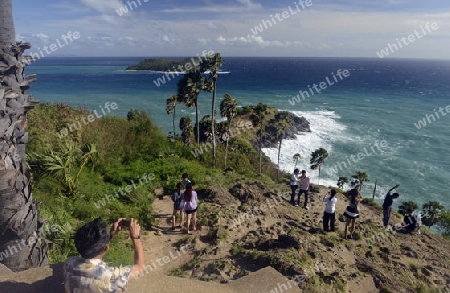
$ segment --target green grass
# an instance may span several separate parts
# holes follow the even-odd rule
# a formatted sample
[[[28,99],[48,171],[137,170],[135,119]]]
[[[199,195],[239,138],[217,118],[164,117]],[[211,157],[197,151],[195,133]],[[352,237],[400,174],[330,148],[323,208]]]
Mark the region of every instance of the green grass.
[[[374,201],[373,199],[369,198],[364,198],[362,202],[364,204],[380,209],[382,208],[381,205]]]
[[[236,255],[241,253],[245,251],[245,249],[243,247],[236,243],[233,243],[232,247],[230,251],[233,255]]]
[[[168,274],[170,276],[174,276],[181,277],[183,273],[183,270],[180,268],[173,268],[175,269],[171,269]]]
[[[182,266],[182,270],[184,271],[188,270],[192,270],[195,267],[201,263],[201,262],[200,258],[195,257],[195,258],[191,260],[187,263]]]

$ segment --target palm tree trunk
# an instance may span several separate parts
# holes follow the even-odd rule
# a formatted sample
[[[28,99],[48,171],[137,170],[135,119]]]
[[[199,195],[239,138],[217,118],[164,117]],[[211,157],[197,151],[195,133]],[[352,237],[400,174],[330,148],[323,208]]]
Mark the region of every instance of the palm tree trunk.
[[[0,18],[1,22],[0,33],[0,103],[2,110],[0,114],[0,229],[0,252],[7,252],[9,256],[3,255],[1,262],[12,270],[17,271],[48,264],[47,251],[49,245],[40,237],[42,225],[38,220],[37,203],[33,198],[29,172],[26,165],[25,150],[28,141],[27,122],[27,113],[38,102],[33,100],[31,96],[24,93],[29,87],[28,83],[36,79],[29,79],[30,75],[23,75],[24,67],[33,59],[29,57],[24,57],[23,52],[31,47],[29,43],[15,43],[14,28],[12,17],[11,0],[0,0]]]
[[[319,164],[319,180],[318,184],[320,185],[320,175],[321,167]]]
[[[176,137],[176,132],[175,123],[176,109],[176,105],[175,105],[173,113],[173,138],[175,141]]]
[[[212,134],[213,152],[213,167],[215,170],[216,166],[216,149],[215,130],[215,110],[216,92],[216,78],[214,78],[213,81],[213,90],[212,109],[212,123],[211,121],[212,129]]]
[[[259,147],[259,175],[261,175],[262,171],[262,127],[263,129],[262,120],[260,123],[260,130]]]
[[[277,170],[277,182],[279,182],[279,166],[280,156],[281,148],[282,140],[279,141],[278,154]]]
[[[225,151],[225,159],[224,157],[225,165],[225,170],[227,167],[227,153],[229,142],[230,133],[231,123],[232,123],[231,118],[229,122],[228,120],[228,126],[227,135]]]
[[[197,144],[200,144],[200,139],[199,122],[199,113],[197,100],[195,101],[196,113],[196,132],[197,140],[196,138]]]
[[[0,29],[0,49],[15,44],[15,32],[13,20],[12,15],[12,9],[11,0],[0,0],[0,18],[1,22]]]

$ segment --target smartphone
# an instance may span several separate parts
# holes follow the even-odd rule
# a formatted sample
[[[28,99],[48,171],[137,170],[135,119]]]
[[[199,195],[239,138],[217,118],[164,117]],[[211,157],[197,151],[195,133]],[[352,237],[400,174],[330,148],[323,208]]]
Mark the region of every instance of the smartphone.
[[[125,227],[129,227],[130,225],[130,220],[126,219],[121,221],[117,224],[120,226]]]

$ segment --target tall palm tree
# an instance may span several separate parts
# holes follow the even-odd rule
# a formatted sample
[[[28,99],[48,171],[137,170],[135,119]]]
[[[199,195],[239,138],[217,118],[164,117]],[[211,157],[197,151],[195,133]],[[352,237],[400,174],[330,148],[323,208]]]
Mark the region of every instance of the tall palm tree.
[[[176,134],[175,122],[176,112],[176,107],[178,100],[178,95],[171,95],[166,101],[166,112],[168,115],[173,114],[173,137],[175,140]]]
[[[227,155],[229,140],[230,134],[230,130],[232,123],[232,119],[236,116],[237,112],[237,106],[236,99],[234,99],[231,95],[227,94],[225,94],[223,99],[220,104],[220,111],[221,117],[226,117],[227,119],[227,134],[226,138],[225,157],[224,156],[225,164],[225,169],[227,166]]]
[[[294,169],[295,169],[299,159],[301,159],[301,157],[300,153],[296,153],[295,155],[294,153],[293,159],[295,160],[295,164]]]
[[[181,131],[182,131],[181,137],[183,142],[186,144],[190,144],[193,132],[191,120],[192,119],[188,116],[186,115],[182,117],[181,116],[179,126]]]
[[[200,70],[203,74],[203,72],[209,71],[208,77],[206,79],[207,84],[205,88],[206,91],[213,91],[212,104],[211,127],[212,131],[213,155],[213,168],[217,167],[216,166],[216,150],[215,127],[215,112],[216,90],[218,74],[219,69],[222,65],[222,59],[220,53],[216,53],[212,56],[208,56],[200,65]]]
[[[351,182],[351,185],[354,186],[360,186],[360,190],[362,190],[362,185],[363,187],[364,182],[368,182],[370,181],[368,176],[366,172],[357,170],[354,174],[350,176],[355,179],[355,180]]]
[[[281,111],[276,114],[275,113],[274,119],[270,121],[270,125],[267,128],[267,129],[269,133],[278,143],[278,147],[277,176],[277,182],[279,178],[279,165],[281,150],[282,140],[284,139],[286,132],[291,126],[293,122],[289,115],[289,112],[285,111]]]
[[[1,262],[12,270],[17,271],[48,264],[47,250],[49,245],[41,238],[42,223],[38,223],[37,201],[32,198],[32,188],[30,180],[30,174],[26,164],[25,153],[28,140],[27,123],[27,112],[38,103],[32,97],[24,92],[31,87],[27,84],[36,79],[30,79],[31,75],[24,74],[24,67],[34,59],[23,55],[24,51],[32,46],[28,43],[16,43],[12,12],[11,0],[0,0],[0,103],[2,111],[0,111],[0,241],[0,251],[15,255],[2,258]]]
[[[260,103],[251,110],[253,110],[253,114],[251,116],[252,121],[254,126],[260,126],[260,128],[258,132],[259,136],[259,175],[261,175],[262,171],[262,144],[263,128],[263,124],[266,112],[268,108],[267,104]]]
[[[344,176],[342,176],[338,178],[338,183],[337,181],[338,188],[342,189],[344,188],[344,184],[348,183],[348,178]]]
[[[180,101],[185,105],[190,108],[195,107],[196,111],[196,123],[197,129],[196,133],[197,143],[198,145],[200,142],[200,134],[199,119],[198,98],[200,91],[205,88],[205,80],[202,76],[200,71],[196,69],[186,72],[181,80],[177,83],[178,90],[178,94]]]
[[[314,169],[319,169],[319,185],[320,183],[320,169],[321,165],[328,156],[327,150],[323,148],[319,148],[312,152],[310,161],[311,167],[311,169],[316,170]]]

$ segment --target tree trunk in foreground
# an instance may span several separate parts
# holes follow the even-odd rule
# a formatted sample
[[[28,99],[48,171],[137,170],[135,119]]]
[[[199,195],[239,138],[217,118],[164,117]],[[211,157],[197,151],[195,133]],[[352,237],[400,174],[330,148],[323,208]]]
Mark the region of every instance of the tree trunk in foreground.
[[[38,102],[33,100],[31,96],[24,93],[29,87],[28,83],[36,79],[29,79],[32,75],[23,75],[24,67],[32,61],[32,57],[23,57],[23,52],[31,47],[29,43],[16,43],[15,41],[10,0],[0,0],[0,262],[15,272],[48,264],[47,250],[49,245],[39,236],[42,223],[38,223],[37,203],[32,197],[32,191],[29,172],[26,165],[25,150],[28,141],[27,122],[27,113]]]

